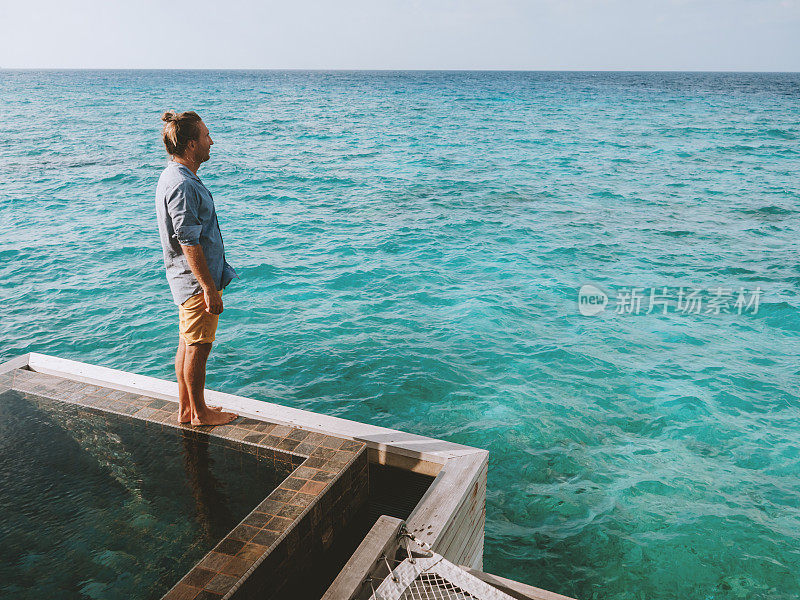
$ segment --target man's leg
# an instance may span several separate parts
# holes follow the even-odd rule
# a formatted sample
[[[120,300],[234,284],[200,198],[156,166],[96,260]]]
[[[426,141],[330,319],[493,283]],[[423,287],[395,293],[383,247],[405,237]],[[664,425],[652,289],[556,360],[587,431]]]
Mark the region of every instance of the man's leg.
[[[179,336],[179,344],[175,360],[175,367],[178,386],[179,408],[179,423],[188,423],[191,418],[191,414],[188,388],[184,374],[184,366],[186,345],[182,336]]]
[[[179,344],[176,356],[175,367],[179,393],[179,423],[185,424],[189,424],[193,416],[190,403],[188,381],[184,369],[185,355],[187,346],[182,336],[179,336]],[[216,406],[208,406],[210,410],[220,411],[222,407]]]
[[[196,344],[185,344],[184,356],[183,375],[187,389],[192,425],[219,425],[227,423],[237,418],[237,414],[226,412],[218,411],[206,406],[204,398],[204,393],[207,359],[211,349],[212,343],[200,343]]]

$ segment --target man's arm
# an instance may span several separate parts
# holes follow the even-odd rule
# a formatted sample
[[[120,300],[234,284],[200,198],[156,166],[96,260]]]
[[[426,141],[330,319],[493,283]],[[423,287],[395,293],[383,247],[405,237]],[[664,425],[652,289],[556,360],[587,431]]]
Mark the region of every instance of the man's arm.
[[[190,181],[183,181],[174,188],[167,196],[166,209],[172,221],[174,232],[174,236],[178,242],[193,274],[203,290],[206,307],[206,311],[212,314],[220,314],[223,310],[221,296],[217,290],[209,270],[206,259],[199,241],[202,231],[202,225],[198,213],[198,205],[199,201],[195,190]]]
[[[202,248],[200,244],[192,245],[186,245],[180,244],[181,248],[194,275],[203,290],[206,307],[206,311],[212,314],[220,314],[223,310],[223,303],[209,270]]]

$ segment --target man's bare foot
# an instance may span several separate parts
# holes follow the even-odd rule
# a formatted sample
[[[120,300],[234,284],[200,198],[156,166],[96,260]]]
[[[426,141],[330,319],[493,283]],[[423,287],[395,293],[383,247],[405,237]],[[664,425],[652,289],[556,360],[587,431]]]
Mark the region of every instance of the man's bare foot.
[[[191,418],[191,425],[196,426],[214,426],[227,424],[239,417],[234,413],[210,410],[208,410],[203,413],[197,415],[197,418]]]
[[[191,419],[191,412],[190,408],[180,412],[179,419],[179,424],[189,424]],[[215,406],[207,406],[208,409],[216,411],[221,411],[223,407]]]

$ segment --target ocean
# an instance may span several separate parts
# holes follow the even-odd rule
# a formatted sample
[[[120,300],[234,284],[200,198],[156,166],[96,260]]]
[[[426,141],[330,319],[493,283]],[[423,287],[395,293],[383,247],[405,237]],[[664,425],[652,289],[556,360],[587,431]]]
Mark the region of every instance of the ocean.
[[[791,599],[800,593],[800,73],[140,71],[0,71],[0,361],[29,350],[173,380],[178,316],[165,279],[154,208],[155,184],[167,158],[160,140],[160,114],[167,109],[198,111],[216,142],[199,174],[214,195],[228,260],[241,276],[228,287],[206,381],[214,389],[489,449],[484,570],[581,599]]]

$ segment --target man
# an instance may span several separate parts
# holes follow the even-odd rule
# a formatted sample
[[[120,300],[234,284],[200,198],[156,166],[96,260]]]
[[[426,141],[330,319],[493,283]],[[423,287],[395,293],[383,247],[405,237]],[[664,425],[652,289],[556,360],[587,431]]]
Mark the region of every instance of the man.
[[[207,127],[195,112],[176,113],[168,110],[161,118],[165,122],[162,138],[171,160],[160,176],[156,191],[156,210],[166,272],[174,302],[179,306],[179,343],[175,363],[179,392],[179,423],[195,425],[224,425],[237,418],[236,414],[222,411],[217,407],[207,407],[204,398],[206,364],[218,324],[218,316],[223,310],[221,292],[237,274],[225,260],[223,243],[212,196],[196,174],[201,164],[210,159],[210,148],[213,143]]]

